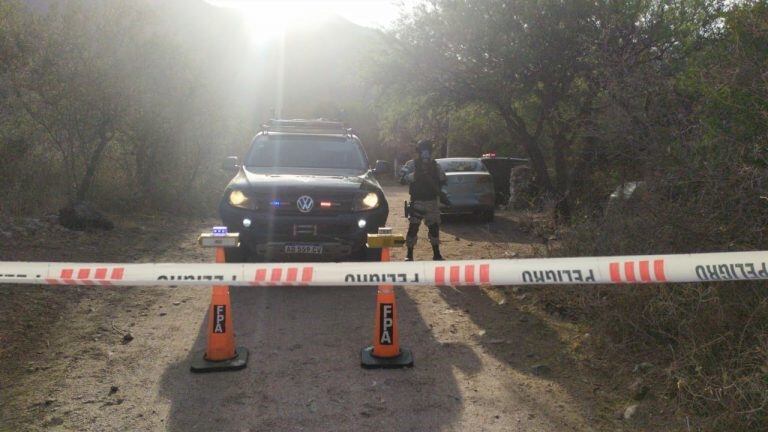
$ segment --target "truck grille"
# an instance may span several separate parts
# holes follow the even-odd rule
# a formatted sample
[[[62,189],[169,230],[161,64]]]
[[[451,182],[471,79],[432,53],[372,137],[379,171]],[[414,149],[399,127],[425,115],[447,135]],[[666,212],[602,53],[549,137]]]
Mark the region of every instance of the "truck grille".
[[[276,197],[265,197],[259,200],[262,208],[269,212],[276,214],[297,215],[301,215],[309,217],[347,213],[353,210],[353,197],[348,195],[344,196],[335,195],[293,194]],[[298,206],[297,202],[301,196],[309,196],[312,200],[312,207],[307,211],[301,211]]]
[[[271,229],[271,233],[270,238],[275,241],[284,240],[307,239],[314,239],[318,240],[325,239],[333,239],[339,237],[347,237],[355,232],[357,227],[352,224],[347,225],[339,224],[296,224],[275,222]]]

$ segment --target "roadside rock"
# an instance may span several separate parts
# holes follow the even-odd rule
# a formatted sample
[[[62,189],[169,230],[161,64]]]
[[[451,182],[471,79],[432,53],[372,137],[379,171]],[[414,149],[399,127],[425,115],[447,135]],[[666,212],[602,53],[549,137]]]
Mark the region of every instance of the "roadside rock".
[[[637,401],[643,400],[647,395],[650,389],[647,385],[645,385],[642,378],[638,378],[633,383],[632,382],[628,388],[631,398]]]
[[[44,426],[48,427],[55,426],[59,426],[63,424],[64,420],[60,417],[53,417],[48,421],[44,423]]]
[[[630,420],[634,417],[636,416],[639,406],[639,404],[633,404],[626,407],[623,413],[623,419],[626,420]]]
[[[546,365],[542,364],[538,364],[540,365],[535,365],[531,367],[531,371],[534,375],[539,376],[549,376],[551,373],[551,368]]]
[[[59,221],[62,226],[74,230],[83,230],[91,228],[107,230],[112,230],[114,227],[114,223],[107,218],[92,205],[86,202],[79,202],[65,206],[59,210]]]
[[[45,224],[38,219],[34,218],[24,218],[22,222],[25,227],[29,230],[35,230],[45,228]]]
[[[307,408],[308,408],[310,412],[315,413],[318,411],[318,407],[315,401],[314,400],[310,400],[307,404]]]
[[[643,362],[634,366],[633,371],[633,373],[645,373],[649,371],[654,368],[654,364],[647,362]]]

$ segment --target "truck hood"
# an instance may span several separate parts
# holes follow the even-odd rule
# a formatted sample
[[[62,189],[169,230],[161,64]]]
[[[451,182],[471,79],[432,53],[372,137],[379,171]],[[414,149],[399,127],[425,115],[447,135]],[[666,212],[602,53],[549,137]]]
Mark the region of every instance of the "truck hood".
[[[291,190],[312,191],[321,190],[325,192],[345,192],[352,193],[362,190],[375,190],[379,188],[379,184],[369,171],[365,172],[354,170],[291,168],[252,168],[242,167],[227,187],[233,189],[244,189],[252,191],[271,191],[278,190],[286,192]]]

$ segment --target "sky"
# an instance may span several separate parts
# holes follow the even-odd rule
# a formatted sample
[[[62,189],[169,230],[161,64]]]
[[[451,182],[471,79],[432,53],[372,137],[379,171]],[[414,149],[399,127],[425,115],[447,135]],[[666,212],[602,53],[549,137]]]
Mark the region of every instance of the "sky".
[[[331,15],[339,15],[359,25],[381,29],[389,27],[396,21],[401,9],[411,7],[416,0],[359,0],[355,1],[345,0],[328,1],[286,0],[281,1],[269,0],[205,0],[210,4],[221,7],[229,7],[240,11],[253,41],[258,42],[268,40],[283,33],[286,29],[308,23],[316,22]]]

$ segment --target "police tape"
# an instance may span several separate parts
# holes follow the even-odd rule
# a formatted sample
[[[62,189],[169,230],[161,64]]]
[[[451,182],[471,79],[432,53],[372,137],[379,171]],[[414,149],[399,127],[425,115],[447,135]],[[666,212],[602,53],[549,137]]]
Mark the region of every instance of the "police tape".
[[[219,284],[242,286],[309,285],[316,286],[373,286],[381,284],[440,286],[479,285],[616,284],[762,280],[768,279],[768,251],[716,253],[599,257],[467,260],[456,261],[390,262],[228,264],[190,263],[167,263],[145,264],[28,262],[0,262],[0,284],[99,285],[144,286],[212,285]]]

